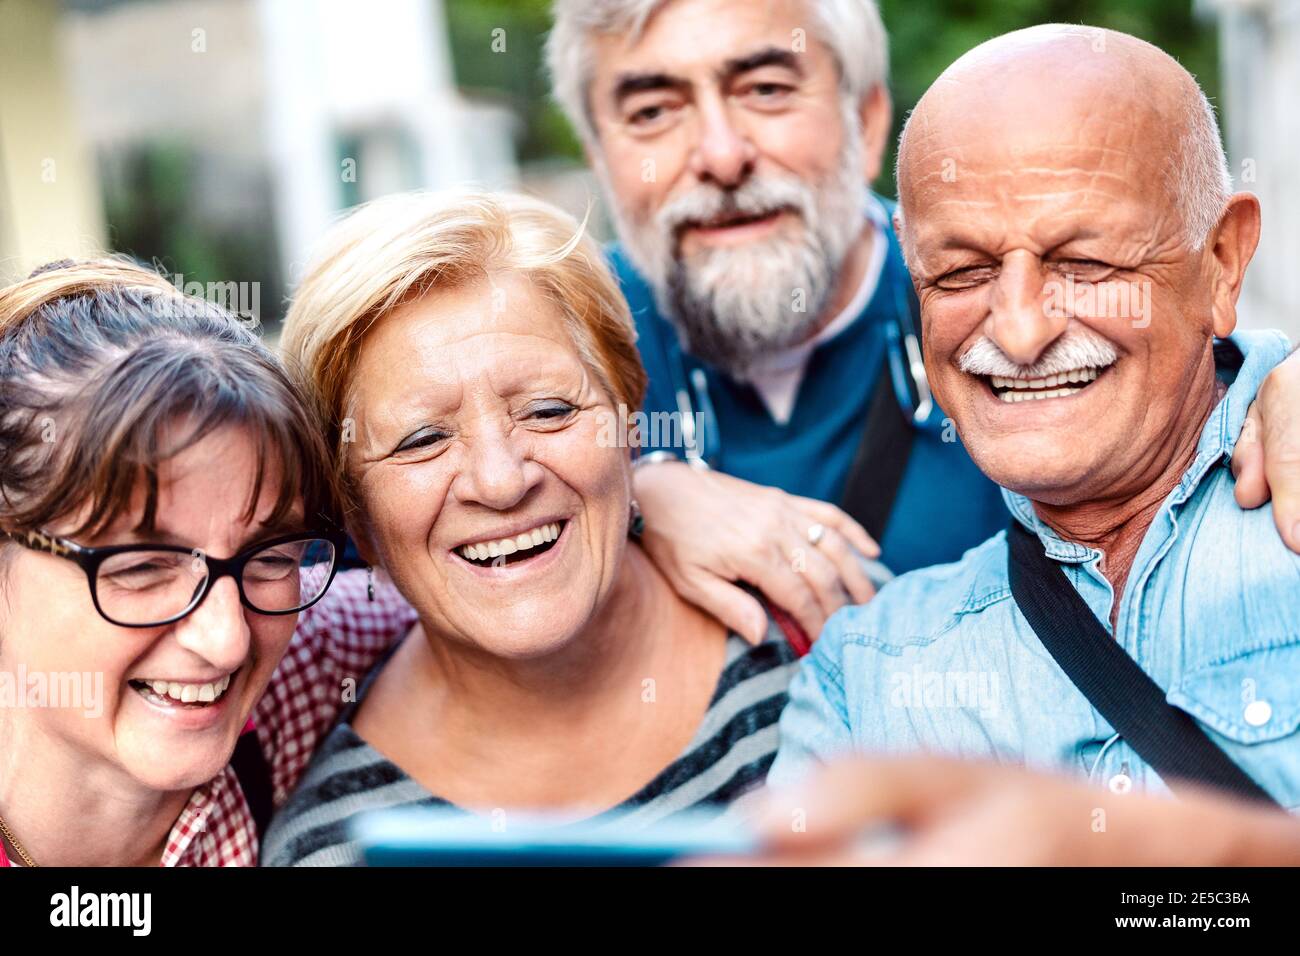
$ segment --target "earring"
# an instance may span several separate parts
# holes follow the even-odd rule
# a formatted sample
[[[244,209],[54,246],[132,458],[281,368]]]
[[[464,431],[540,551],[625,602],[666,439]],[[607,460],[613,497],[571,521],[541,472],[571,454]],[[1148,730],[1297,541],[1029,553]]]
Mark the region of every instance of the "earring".
[[[369,602],[375,602],[374,572],[373,566],[367,566],[367,597]]]
[[[635,499],[630,500],[629,515],[629,526],[628,533],[631,538],[638,541],[642,538],[644,531],[645,521],[638,503]]]

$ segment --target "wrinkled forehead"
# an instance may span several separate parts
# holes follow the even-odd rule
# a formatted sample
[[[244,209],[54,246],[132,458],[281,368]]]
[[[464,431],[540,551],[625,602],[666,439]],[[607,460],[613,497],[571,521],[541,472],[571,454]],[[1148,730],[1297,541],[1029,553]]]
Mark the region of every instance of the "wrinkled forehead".
[[[1171,219],[1178,131],[1133,76],[1114,76],[1083,69],[1071,74],[1053,70],[1050,64],[1036,63],[1017,70],[977,72],[937,83],[910,120],[899,161],[900,202],[913,242],[924,243],[927,231],[951,228],[964,214],[1044,230],[1070,221],[1107,219],[1114,223]]]

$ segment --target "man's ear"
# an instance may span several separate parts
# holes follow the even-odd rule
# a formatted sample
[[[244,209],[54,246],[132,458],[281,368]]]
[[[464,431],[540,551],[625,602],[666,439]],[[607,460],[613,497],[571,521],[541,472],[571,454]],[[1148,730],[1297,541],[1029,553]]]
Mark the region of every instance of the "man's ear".
[[[1257,247],[1261,228],[1261,210],[1257,197],[1250,193],[1242,192],[1231,197],[1219,222],[1207,241],[1212,259],[1212,313],[1215,335],[1221,337],[1230,335],[1236,324],[1236,305],[1248,265]]]
[[[880,176],[885,146],[892,128],[892,101],[885,84],[876,85],[861,101],[859,112],[863,142],[863,158],[866,183],[870,186]]]

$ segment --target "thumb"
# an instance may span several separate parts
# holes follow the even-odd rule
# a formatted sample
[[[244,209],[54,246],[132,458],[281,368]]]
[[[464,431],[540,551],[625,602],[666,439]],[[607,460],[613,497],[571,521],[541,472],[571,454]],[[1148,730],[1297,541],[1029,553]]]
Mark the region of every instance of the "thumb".
[[[1260,440],[1261,423],[1257,404],[1252,403],[1246,420],[1231,455],[1231,467],[1235,482],[1235,497],[1241,508],[1252,509],[1260,507],[1269,500],[1269,489],[1265,475],[1264,450]]]
[[[734,584],[707,572],[698,571],[695,573],[708,576],[692,583],[689,594],[683,589],[683,596],[717,619],[752,645],[759,645],[765,636],[768,625],[766,613],[758,600]]]
[[[775,847],[804,852],[833,846],[850,839],[874,822],[915,827],[948,809],[954,803],[969,797],[998,772],[997,766],[926,756],[902,758],[843,758],[814,769],[804,780],[790,788],[769,790],[767,803],[754,819],[760,833]],[[791,820],[795,818],[800,826],[791,828]]]
[[[1300,440],[1296,437],[1300,429],[1300,415],[1279,413],[1277,418],[1266,427],[1264,438],[1264,461],[1263,468],[1268,488],[1272,495],[1273,515],[1283,539],[1292,550],[1300,553]]]

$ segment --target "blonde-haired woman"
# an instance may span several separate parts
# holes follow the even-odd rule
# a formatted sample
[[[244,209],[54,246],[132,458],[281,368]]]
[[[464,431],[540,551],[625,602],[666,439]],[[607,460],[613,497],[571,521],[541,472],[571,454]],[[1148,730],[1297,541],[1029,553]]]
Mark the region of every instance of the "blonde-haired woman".
[[[447,804],[473,811],[501,807],[564,810],[581,817],[619,806],[647,822],[699,804],[723,806],[762,781],[776,746],[776,725],[797,656],[776,627],[754,647],[680,597],[635,540],[639,524],[625,414],[639,407],[645,383],[629,313],[598,249],[573,219],[540,202],[517,195],[400,195],[363,207],[330,232],[291,305],[283,342],[315,385],[349,505],[348,524],[364,556],[385,570],[419,616],[408,637],[374,671],[319,751],[300,787],[270,829],[265,864],[330,865],[356,861],[347,823],[361,810],[418,802]]]

